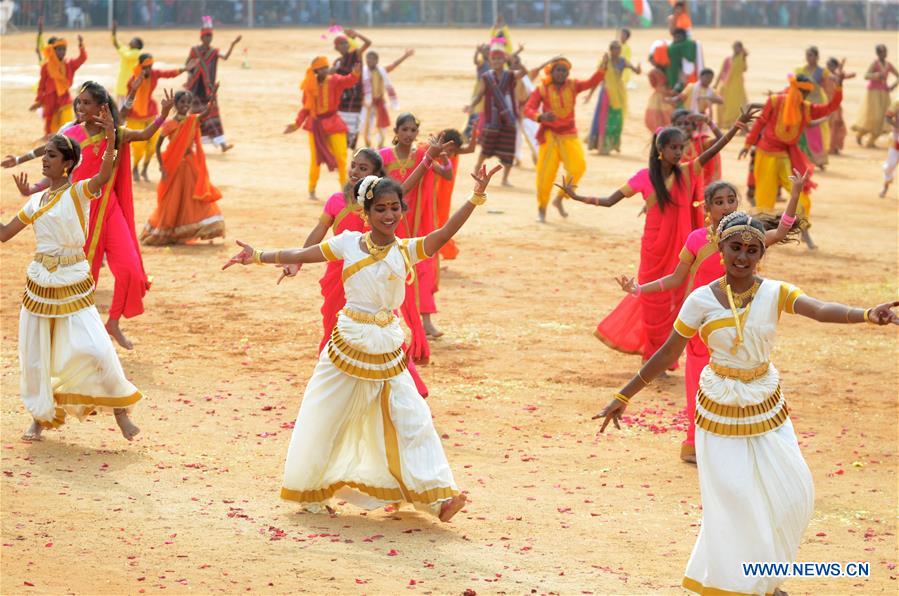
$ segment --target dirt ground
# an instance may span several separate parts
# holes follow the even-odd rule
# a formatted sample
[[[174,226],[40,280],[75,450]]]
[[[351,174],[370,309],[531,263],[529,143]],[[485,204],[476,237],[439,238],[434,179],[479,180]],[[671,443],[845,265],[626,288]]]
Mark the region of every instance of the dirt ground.
[[[320,336],[319,268],[311,267],[277,287],[275,269],[219,270],[238,238],[269,248],[298,246],[324,205],[306,199],[307,139],[280,134],[299,108],[298,83],[311,56],[333,53],[317,30],[241,31],[244,41],[220,70],[223,123],[235,150],[207,158],[228,227],[228,242],[143,250],[153,284],[143,316],[122,322],[136,349],[118,352],[129,377],[146,395],[133,416],[144,432],[127,445],[106,415],[71,423],[35,445],[18,440],[29,420],[18,396],[17,324],[24,269],[34,249],[29,230],[0,248],[2,347],[2,593],[268,592],[360,593],[683,593],[679,584],[701,520],[696,469],[677,459],[684,429],[682,371],[636,398],[625,430],[600,436],[590,418],[638,367],[639,359],[609,350],[592,336],[593,327],[623,296],[611,277],[636,271],[642,225],[638,198],[608,210],[573,204],[567,222],[551,212],[549,225],[536,224],[532,166],[512,171],[513,189],[497,189],[457,237],[462,254],[442,271],[436,321],[447,336],[432,343],[432,364],[421,370],[431,390],[430,405],[459,485],[469,493],[471,504],[448,525],[409,510],[314,517],[277,498],[287,443]],[[790,593],[896,593],[897,332],[863,326],[837,329],[786,316],[774,360],[782,372],[792,414],[817,490],[815,514],[798,554],[801,561],[870,561],[869,579],[793,579],[784,586]],[[814,197],[815,253],[793,245],[770,252],[764,274],[795,283],[814,296],[866,306],[897,297],[897,195],[878,199],[886,148],[860,149],[850,137],[844,157],[833,158]],[[412,46],[418,53],[392,75],[404,109],[415,110],[427,132],[464,124],[463,107],[473,87],[472,49],[484,31],[366,30],[385,62]],[[815,42],[826,56],[848,57],[848,69],[863,73],[884,33],[735,30],[702,31],[707,61],[716,69],[738,37],[750,50],[747,84],[752,98],[782,87],[786,70],[802,63],[804,47]],[[41,122],[27,111],[37,70],[31,34],[3,37],[0,154],[24,153],[41,133]],[[648,134],[641,121],[649,88],[644,74],[631,94],[621,156],[590,156],[582,190],[607,195],[647,162]],[[611,38],[612,31],[516,31],[530,66],[562,51],[573,60],[575,76],[588,77]],[[85,34],[89,59],[75,79],[113,82],[118,60],[105,31]],[[158,63],[178,65],[196,39],[194,31],[141,32]],[[155,184],[137,184],[135,201],[139,229],[155,204]],[[2,178],[2,219],[7,222],[22,204],[8,171]],[[724,178],[745,185],[746,163],[736,161],[737,141],[724,151]],[[846,85],[845,119],[852,124],[863,98],[863,82],[857,78]],[[632,42],[635,60],[642,59],[658,31],[637,32]],[[96,300],[103,311],[111,300],[112,277],[104,270]],[[337,190],[336,175],[322,175],[320,197]],[[455,199],[465,201],[467,155]],[[215,44],[224,47],[237,32],[218,30]],[[577,117],[584,132],[593,110],[584,106]],[[36,161],[23,168],[34,180],[41,172]]]

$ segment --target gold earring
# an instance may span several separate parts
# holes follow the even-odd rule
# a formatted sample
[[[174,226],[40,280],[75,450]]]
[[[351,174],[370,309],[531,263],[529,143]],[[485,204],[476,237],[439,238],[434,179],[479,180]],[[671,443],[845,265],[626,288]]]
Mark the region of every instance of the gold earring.
[[[68,168],[64,167],[63,172],[63,176],[68,176]]]

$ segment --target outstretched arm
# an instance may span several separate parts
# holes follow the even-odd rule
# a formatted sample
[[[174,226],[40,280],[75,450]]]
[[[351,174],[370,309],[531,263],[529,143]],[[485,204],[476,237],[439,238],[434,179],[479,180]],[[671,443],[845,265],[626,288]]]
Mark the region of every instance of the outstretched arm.
[[[858,307],[851,307],[843,304],[831,302],[824,302],[806,295],[801,295],[795,301],[793,307],[795,313],[822,323],[851,324],[868,322],[876,325],[899,324],[899,316],[891,310],[899,306],[899,301],[888,302],[866,309]]]
[[[776,244],[784,239],[792,228],[792,225],[794,221],[799,198],[807,181],[811,176],[811,172],[808,170],[801,174],[794,168],[793,173],[789,178],[792,185],[791,196],[777,228],[773,230],[767,230],[765,236],[765,241],[766,247]]]
[[[326,258],[321,249],[318,245],[300,249],[290,249],[274,251],[262,251],[254,248],[250,245],[237,240],[237,244],[242,247],[241,251],[232,257],[222,268],[224,270],[235,264],[247,265],[252,264],[267,264],[284,265],[326,262]]]
[[[117,40],[117,23],[114,19],[113,21],[111,29],[112,42],[117,51],[120,47],[120,46]]]
[[[322,242],[333,224],[335,220],[328,214],[324,212],[316,225],[310,232],[304,242],[303,247],[306,248],[316,246]],[[282,272],[276,283],[279,284],[284,278],[296,276],[303,264],[298,263],[296,264],[289,264],[282,266]]]
[[[232,53],[235,46],[241,41],[242,37],[241,35],[238,35],[232,42],[229,47],[227,53],[223,55],[219,55],[219,58],[226,61],[229,59]]]
[[[707,149],[697,158],[699,165],[703,166],[717,154],[733,137],[738,130],[745,130],[746,126],[760,109],[758,106],[751,104],[746,108],[741,108],[741,114],[737,121],[732,128],[715,142],[712,146]]]
[[[5,242],[12,238],[25,228],[27,225],[18,215],[5,225],[0,224],[0,242]],[[21,194],[27,196],[31,193],[26,192],[28,188],[27,174],[25,172],[13,176],[15,182]]]
[[[96,118],[96,122],[101,125],[104,130],[106,138],[106,147],[98,173],[88,180],[86,184],[87,189],[91,195],[98,195],[102,188],[111,178],[114,166],[116,123],[109,111],[107,106],[101,106],[100,115]]]
[[[689,340],[673,330],[665,343],[641,368],[635,376],[618,393],[628,401],[660,375],[673,363],[678,359],[685,349]],[[620,417],[624,412],[627,406],[626,402],[614,397],[599,414],[595,415],[592,419],[605,418],[599,431],[603,433],[609,422],[613,422],[616,428],[620,428],[618,421]]]
[[[409,48],[405,52],[405,53],[391,64],[385,67],[386,72],[390,73],[407,59],[415,54],[414,49]]]
[[[576,188],[573,184],[573,178],[567,178],[563,177],[562,184],[553,184],[570,198],[577,201],[595,206],[610,207],[616,204],[625,197],[621,191],[617,190],[607,197],[590,197],[578,194],[575,189]]]
[[[123,142],[145,141],[150,139],[156,132],[169,114],[174,104],[174,93],[167,88],[164,92],[164,98],[161,103],[161,111],[159,117],[148,126],[142,130],[138,131],[128,129],[124,129],[123,136]]]
[[[679,262],[674,271],[670,274],[659,279],[642,284],[637,284],[635,278],[630,278],[623,276],[615,279],[624,291],[635,295],[647,293],[656,293],[671,290],[679,287],[687,281],[692,263]]]
[[[363,53],[370,48],[372,44],[371,40],[366,37],[357,31],[350,29],[345,29],[344,31],[348,37],[355,39],[357,38],[362,40],[363,44],[355,51],[358,51],[361,59]]]
[[[12,155],[6,155],[0,163],[3,168],[10,168],[21,164],[41,156],[45,153],[45,145],[41,145],[36,147],[27,153],[17,157]]]
[[[475,207],[486,199],[486,190],[493,175],[501,170],[502,166],[498,165],[488,172],[484,164],[479,171],[471,174],[475,181],[472,197],[450,217],[444,225],[426,236],[424,240],[424,252],[429,255],[434,255],[458,232],[473,212]]]

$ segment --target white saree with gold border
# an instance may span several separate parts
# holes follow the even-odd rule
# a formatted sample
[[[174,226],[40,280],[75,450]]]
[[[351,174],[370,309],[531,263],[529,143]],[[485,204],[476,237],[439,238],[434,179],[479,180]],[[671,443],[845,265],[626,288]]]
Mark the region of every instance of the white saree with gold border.
[[[785,579],[776,577],[744,577],[742,562],[794,562],[800,542],[814,509],[814,491],[811,473],[802,457],[780,385],[779,373],[769,360],[781,312],[793,313],[794,303],[802,292],[791,284],[764,279],[749,306],[737,310],[742,330],[742,341],[738,341],[734,313],[719,302],[709,285],[698,288],[685,300],[674,329],[687,338],[699,333],[710,352],[710,363],[701,373],[696,411],[696,453],[703,511],[700,531],[685,572],[683,587],[701,594],[771,594]]]
[[[67,413],[82,419],[96,409],[128,408],[141,399],[141,394],[125,377],[114,347],[94,304],[94,283],[83,250],[89,202],[94,198],[87,189],[87,181],[81,181],[61,192],[51,193],[46,204],[40,205],[44,191],[32,194],[17,215],[21,222],[34,228],[37,256],[29,265],[26,272],[26,286],[19,318],[20,391],[22,400],[31,415],[45,428],[62,426]]]
[[[407,502],[436,514],[442,502],[459,493],[426,403],[421,397],[408,370],[402,345],[405,337],[395,313],[404,300],[407,273],[418,261],[426,258],[422,238],[401,240],[376,258],[360,248],[362,233],[347,231],[319,245],[327,260],[342,260],[346,305],[306,387],[286,457],[281,497],[300,503],[313,512],[336,499],[367,509],[375,509],[388,504]]]

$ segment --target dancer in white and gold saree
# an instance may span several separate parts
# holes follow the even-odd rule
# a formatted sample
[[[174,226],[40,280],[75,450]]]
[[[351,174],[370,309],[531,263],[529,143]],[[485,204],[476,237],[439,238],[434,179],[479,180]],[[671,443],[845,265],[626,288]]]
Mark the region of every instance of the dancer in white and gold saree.
[[[369,510],[406,501],[447,521],[464,506],[467,496],[459,493],[426,403],[420,396],[407,368],[403,346],[404,336],[396,312],[405,298],[405,284],[412,282],[417,261],[432,257],[461,228],[476,206],[485,202],[487,183],[500,166],[489,172],[484,167],[475,175],[475,187],[470,199],[440,228],[425,237],[398,239],[393,235],[405,212],[401,186],[390,178],[365,177],[354,189],[372,228],[368,233],[346,231],[319,245],[301,249],[263,252],[239,241],[242,250],[225,265],[262,263],[278,265],[342,260],[346,304],[306,388],[288,450],[281,496],[297,502],[310,511],[330,510],[335,498]]]
[[[710,352],[710,362],[701,373],[696,401],[696,453],[703,511],[700,531],[681,585],[699,594],[777,594],[784,577],[744,577],[742,563],[795,561],[802,535],[814,510],[814,491],[811,474],[799,449],[778,371],[770,361],[778,322],[782,313],[797,314],[825,323],[871,323],[876,325],[899,324],[899,317],[892,310],[899,302],[892,302],[865,309],[825,302],[806,296],[792,284],[756,277],[756,267],[765,250],[765,229],[762,223],[739,211],[721,219],[717,232],[726,270],[725,277],[694,290],[684,302],[670,338],[595,418],[604,418],[601,431],[612,421],[616,427],[631,398],[658,376],[682,353],[689,339],[698,333]]]
[[[42,429],[62,426],[68,413],[82,419],[95,410],[112,409],[124,437],[130,441],[140,430],[128,419],[128,410],[142,396],[125,377],[113,345],[94,304],[94,284],[84,250],[89,202],[97,197],[114,170],[115,122],[106,109],[95,120],[105,131],[108,142],[100,170],[94,177],[70,185],[69,174],[80,160],[80,145],[64,136],[56,134],[49,139],[43,155],[43,174],[49,181],[49,189],[32,194],[14,219],[0,228],[0,241],[5,242],[30,225],[34,228],[37,254],[26,270],[26,284],[19,320],[19,351],[22,399],[34,421],[22,439],[40,441]],[[28,189],[27,176],[23,174],[15,178],[20,190]]]

